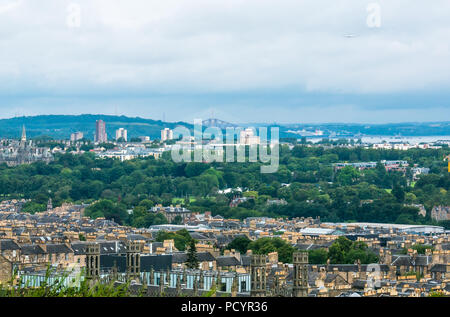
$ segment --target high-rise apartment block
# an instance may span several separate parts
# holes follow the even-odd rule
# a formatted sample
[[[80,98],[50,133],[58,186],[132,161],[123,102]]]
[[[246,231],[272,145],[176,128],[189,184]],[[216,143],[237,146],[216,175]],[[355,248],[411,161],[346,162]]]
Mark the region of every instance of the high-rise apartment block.
[[[169,129],[170,128],[166,128],[162,130],[161,131],[161,141],[165,141],[172,140],[173,138],[173,130]]]
[[[126,143],[127,139],[127,130],[123,128],[120,128],[116,130],[116,141],[122,138]]]
[[[260,137],[256,135],[255,134],[253,129],[249,128],[240,132],[240,144],[245,145],[256,145],[260,144]]]
[[[97,120],[96,123],[95,142],[99,143],[103,143],[107,142],[106,125],[104,121],[102,120]]]
[[[72,133],[70,139],[73,142],[75,142],[83,139],[84,138],[84,134],[81,132],[74,132],[76,133]]]

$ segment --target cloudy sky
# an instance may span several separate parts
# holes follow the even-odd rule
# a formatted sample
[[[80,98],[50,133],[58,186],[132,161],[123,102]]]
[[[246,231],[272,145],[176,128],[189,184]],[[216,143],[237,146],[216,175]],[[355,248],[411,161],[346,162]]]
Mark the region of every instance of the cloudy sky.
[[[120,114],[172,121],[214,117],[233,122],[278,122],[282,123],[319,122],[372,122],[437,121],[450,120],[450,2],[446,0],[433,0],[432,4],[422,0],[309,0],[126,0],[0,0],[0,118],[13,117],[17,115],[97,113]]]

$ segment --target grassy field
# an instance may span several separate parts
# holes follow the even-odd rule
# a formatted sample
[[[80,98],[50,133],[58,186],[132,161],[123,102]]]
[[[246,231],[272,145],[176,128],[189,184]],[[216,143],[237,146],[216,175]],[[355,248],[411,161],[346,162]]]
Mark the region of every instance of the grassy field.
[[[183,204],[185,199],[186,198],[179,198],[177,197],[172,199],[172,204]],[[189,197],[190,204],[196,201],[196,198],[194,197]],[[208,197],[204,198],[207,199],[211,201],[215,201],[217,199],[214,197]]]
[[[180,204],[184,203],[185,199],[186,198],[173,198],[172,200],[172,204]],[[189,197],[190,204],[191,203],[196,201],[196,198],[193,197]]]

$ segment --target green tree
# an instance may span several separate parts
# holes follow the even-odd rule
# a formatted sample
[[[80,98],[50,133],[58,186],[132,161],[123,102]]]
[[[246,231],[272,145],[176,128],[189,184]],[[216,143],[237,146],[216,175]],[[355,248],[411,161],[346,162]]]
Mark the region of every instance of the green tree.
[[[198,269],[199,265],[195,243],[195,241],[193,238],[190,242],[188,254],[187,255],[186,266],[191,269]]]
[[[179,225],[181,225],[183,222],[183,220],[181,216],[178,215],[173,219],[172,224]]]
[[[403,203],[405,199],[405,192],[402,187],[398,184],[395,184],[393,188],[392,193],[399,203]]]
[[[364,242],[357,241],[353,242],[345,237],[341,236],[330,246],[328,254],[328,258],[332,264],[353,264],[357,260],[364,264],[377,263],[378,259],[376,255],[370,250]]]
[[[28,213],[33,214],[37,212],[41,212],[46,211],[47,207],[46,204],[41,204],[31,201],[26,203],[25,203],[22,209],[22,211]]]
[[[102,217],[116,222],[119,224],[125,224],[127,221],[129,216],[124,205],[117,203],[115,203],[109,200],[102,200],[88,207],[85,211],[85,215],[94,219]]]
[[[162,242],[165,240],[169,240],[173,239],[174,241],[175,246],[178,250],[182,251],[186,250],[186,246],[190,243],[192,239],[188,231],[184,229],[174,232],[159,231],[156,237],[156,241],[158,242]]]
[[[191,177],[199,176],[201,174],[208,169],[209,169],[209,165],[204,163],[192,162],[187,164],[185,170],[186,176]]]
[[[262,238],[252,242],[248,244],[248,249],[252,250],[256,254],[267,254],[273,252],[278,252],[279,261],[285,263],[292,263],[292,255],[294,251],[295,253],[295,248],[291,245],[285,241],[280,238]]]
[[[358,170],[351,166],[347,166],[340,170],[338,174],[337,179],[342,185],[351,185],[355,183],[360,176],[360,174]]]
[[[325,250],[327,249],[314,249],[316,250],[312,250],[308,251],[309,255],[309,263],[312,264],[324,264],[327,262],[328,256],[328,252]]]
[[[249,244],[251,243],[251,240],[246,236],[238,236],[238,237],[228,244],[226,248],[227,249],[229,250],[234,249],[238,251],[242,254],[244,254],[247,252]]]

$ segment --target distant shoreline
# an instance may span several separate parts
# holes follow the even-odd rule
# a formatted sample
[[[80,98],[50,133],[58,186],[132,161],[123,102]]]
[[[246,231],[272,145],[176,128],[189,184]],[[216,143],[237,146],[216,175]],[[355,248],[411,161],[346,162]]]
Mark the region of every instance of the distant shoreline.
[[[380,135],[378,136],[375,135],[371,136],[351,136],[333,137],[319,136],[309,137],[311,136],[306,137],[307,141],[318,142],[325,138],[326,139],[334,140],[345,139],[361,139],[363,143],[380,143],[384,141],[391,143],[392,142],[407,142],[413,144],[424,142],[429,142],[446,141],[450,142],[450,135],[434,136],[430,135],[416,136],[404,136]]]

